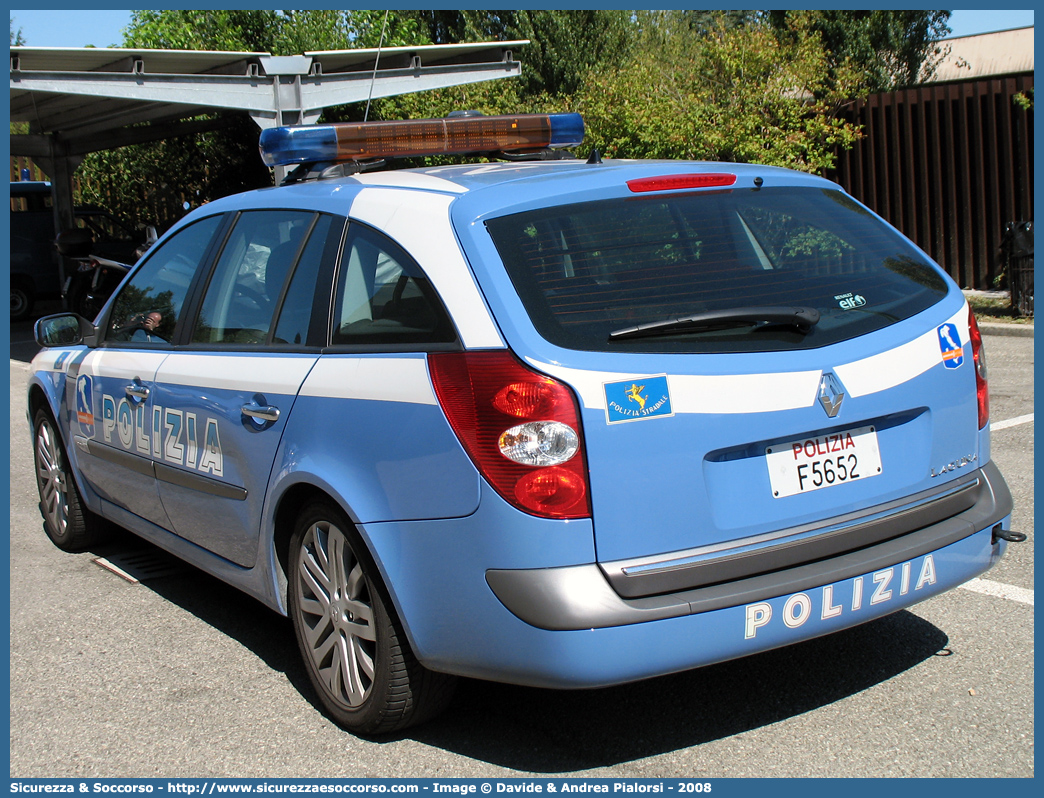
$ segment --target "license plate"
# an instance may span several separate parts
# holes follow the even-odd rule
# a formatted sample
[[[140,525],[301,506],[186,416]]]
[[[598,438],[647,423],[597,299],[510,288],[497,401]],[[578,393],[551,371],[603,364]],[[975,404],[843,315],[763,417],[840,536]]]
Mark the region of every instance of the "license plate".
[[[879,475],[882,471],[877,435],[873,425],[779,444],[766,448],[766,459],[773,496],[779,498],[835,486]]]

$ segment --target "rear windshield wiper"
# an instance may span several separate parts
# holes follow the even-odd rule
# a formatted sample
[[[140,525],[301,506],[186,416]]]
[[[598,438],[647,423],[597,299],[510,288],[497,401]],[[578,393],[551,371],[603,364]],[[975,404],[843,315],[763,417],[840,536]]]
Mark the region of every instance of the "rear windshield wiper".
[[[699,332],[745,326],[782,325],[793,327],[805,334],[820,321],[820,313],[816,308],[796,306],[758,306],[709,311],[616,330],[609,335],[609,341],[643,337],[664,336],[687,332]]]

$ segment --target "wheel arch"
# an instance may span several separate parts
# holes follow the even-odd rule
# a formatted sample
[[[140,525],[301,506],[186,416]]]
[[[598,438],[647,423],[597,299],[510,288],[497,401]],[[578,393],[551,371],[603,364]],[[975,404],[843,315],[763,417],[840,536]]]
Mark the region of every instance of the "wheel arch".
[[[272,521],[271,528],[272,566],[279,590],[279,602],[281,609],[286,610],[286,585],[289,578],[290,542],[296,522],[305,508],[314,501],[326,501],[343,513],[366,549],[365,553],[375,565],[380,576],[382,589],[391,598],[400,621],[405,625],[395,591],[390,588],[384,567],[374,548],[373,542],[366,534],[351,506],[340,494],[327,484],[309,480],[305,474],[299,473],[295,482],[280,493],[271,514]]]
[[[28,415],[31,426],[38,410],[42,407],[46,408],[54,420],[56,415],[55,410],[49,398],[42,387],[39,383],[34,382],[29,385],[27,398],[28,406]]]
[[[47,386],[32,378],[29,385],[27,396],[27,415],[31,439],[35,438],[35,417],[40,409],[46,410],[52,422],[55,433],[64,451],[70,467],[70,474],[75,483],[83,501],[88,509],[98,512],[96,495],[81,473],[76,460],[77,454],[68,435],[69,431],[60,422],[64,383],[53,392],[47,390]]]
[[[288,610],[287,596],[289,573],[290,542],[298,518],[306,506],[315,501],[327,501],[343,513],[366,549],[364,555],[372,562],[381,581],[378,587],[389,600],[413,650],[417,650],[410,626],[395,590],[389,580],[384,563],[377,555],[372,541],[349,504],[331,486],[307,480],[303,474],[298,474],[299,479],[287,487],[277,496],[272,514],[271,541],[272,577],[276,585],[279,610],[285,614]]]
[[[273,515],[272,543],[275,575],[280,587],[280,605],[285,613],[286,607],[286,588],[289,572],[289,546],[296,521],[303,508],[313,501],[324,499],[333,500],[329,493],[318,486],[308,482],[298,482],[288,487],[279,497]]]

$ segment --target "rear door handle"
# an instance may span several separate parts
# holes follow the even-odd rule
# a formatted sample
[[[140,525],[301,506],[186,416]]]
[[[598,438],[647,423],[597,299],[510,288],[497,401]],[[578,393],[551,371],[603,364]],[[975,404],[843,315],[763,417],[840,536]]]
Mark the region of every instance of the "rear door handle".
[[[280,413],[279,408],[271,405],[261,405],[255,402],[251,402],[242,406],[241,410],[244,415],[251,418],[266,422],[274,422],[278,420]]]

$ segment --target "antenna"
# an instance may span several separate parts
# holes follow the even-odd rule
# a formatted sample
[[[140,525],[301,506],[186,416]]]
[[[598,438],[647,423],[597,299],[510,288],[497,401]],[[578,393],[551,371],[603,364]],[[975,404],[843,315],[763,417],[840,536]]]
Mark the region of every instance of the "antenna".
[[[382,29],[379,41],[378,50],[375,60],[375,63],[370,85],[368,98],[364,114],[364,123],[368,118],[368,114],[371,102],[373,89],[378,68],[379,60],[384,38],[388,16],[389,8],[385,13],[382,25]]]

